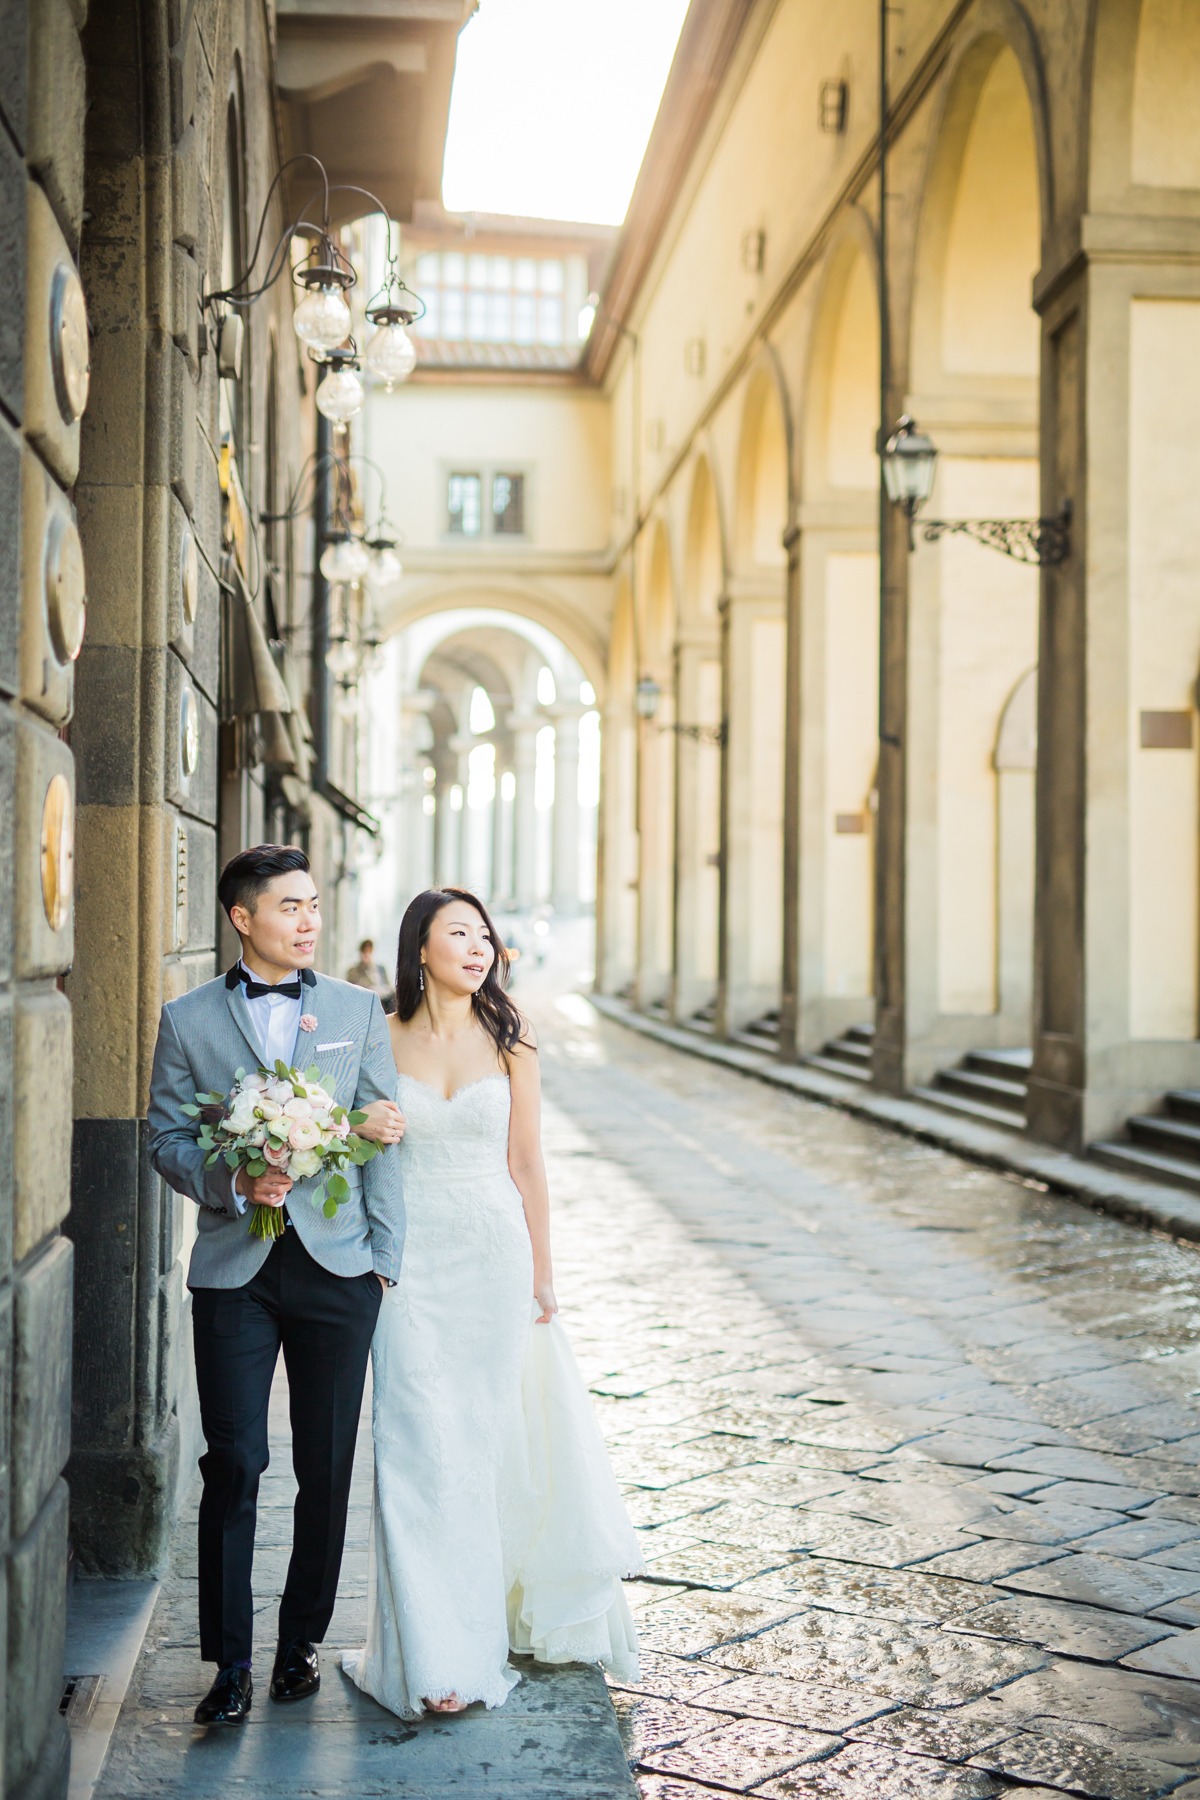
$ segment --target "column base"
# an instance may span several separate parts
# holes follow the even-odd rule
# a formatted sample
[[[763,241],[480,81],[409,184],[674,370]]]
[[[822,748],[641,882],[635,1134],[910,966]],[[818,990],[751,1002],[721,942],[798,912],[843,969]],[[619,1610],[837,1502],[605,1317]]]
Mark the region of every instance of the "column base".
[[[72,1455],[66,1471],[71,1491],[71,1537],[80,1569],[89,1576],[126,1579],[156,1575],[163,1569],[176,1516],[182,1463],[180,1419],[173,1415],[155,1442],[144,1448],[119,1452],[79,1451]]]
[[[65,1721],[57,1715],[52,1718],[42,1747],[34,1766],[24,1780],[10,1791],[9,1800],[67,1800],[70,1771],[70,1737]]]

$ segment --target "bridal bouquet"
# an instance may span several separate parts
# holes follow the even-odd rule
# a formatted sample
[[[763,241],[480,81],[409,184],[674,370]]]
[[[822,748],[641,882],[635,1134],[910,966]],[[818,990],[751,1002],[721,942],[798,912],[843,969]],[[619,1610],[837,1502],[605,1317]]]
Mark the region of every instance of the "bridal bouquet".
[[[244,1169],[253,1178],[275,1169],[297,1180],[322,1176],[312,1195],[314,1204],[320,1204],[326,1218],[333,1218],[351,1192],[343,1171],[347,1165],[362,1165],[379,1153],[379,1146],[357,1136],[352,1128],[365,1122],[366,1112],[346,1112],[322,1086],[320,1070],[315,1065],[303,1072],[278,1060],[273,1070],[237,1071],[230,1095],[197,1094],[195,1105],[183,1105],[183,1114],[200,1120],[199,1141],[208,1168],[222,1158],[230,1170]],[[284,1230],[282,1208],[259,1205],[252,1207],[249,1234],[264,1239],[277,1238]]]

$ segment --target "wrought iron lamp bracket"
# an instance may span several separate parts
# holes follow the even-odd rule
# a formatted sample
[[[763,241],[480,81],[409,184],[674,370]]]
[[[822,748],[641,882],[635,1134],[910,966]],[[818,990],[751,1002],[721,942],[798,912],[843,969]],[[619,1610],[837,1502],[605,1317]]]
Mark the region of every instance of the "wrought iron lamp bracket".
[[[935,542],[948,535],[962,535],[1022,563],[1041,566],[1056,566],[1065,561],[1071,550],[1070,528],[1072,509],[1069,499],[1055,517],[1020,520],[929,520],[921,522],[920,529],[925,542]]]
[[[720,747],[727,742],[727,731],[724,722],[716,725],[705,725],[682,723],[672,723],[654,724],[655,731],[671,733],[699,743],[708,744]]]

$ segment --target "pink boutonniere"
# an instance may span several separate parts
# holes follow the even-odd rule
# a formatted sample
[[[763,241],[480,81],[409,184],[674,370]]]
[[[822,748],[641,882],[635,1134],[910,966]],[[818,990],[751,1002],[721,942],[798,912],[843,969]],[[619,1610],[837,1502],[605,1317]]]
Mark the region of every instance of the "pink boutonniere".
[[[318,1023],[317,1017],[307,1013],[302,1015],[299,1021],[299,1029],[304,1032],[309,1033],[313,1032],[317,1029]]]

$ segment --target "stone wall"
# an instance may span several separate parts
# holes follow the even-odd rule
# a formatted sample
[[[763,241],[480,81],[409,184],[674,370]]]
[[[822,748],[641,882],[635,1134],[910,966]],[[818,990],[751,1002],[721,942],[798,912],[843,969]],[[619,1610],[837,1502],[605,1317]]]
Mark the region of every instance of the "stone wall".
[[[67,1491],[62,1475],[69,1444],[72,1248],[58,1230],[67,1206],[71,1124],[71,1012],[60,979],[71,963],[74,926],[71,883],[75,775],[65,735],[73,703],[73,663],[82,621],[83,576],[72,496],[80,452],[79,418],[86,395],[87,344],[77,266],[82,211],[82,0],[48,0],[36,6],[10,0],[0,10],[0,241],[11,286],[0,329],[0,1310],[0,1435],[5,1463],[0,1520],[4,1551],[0,1598],[8,1624],[0,1651],[7,1664],[2,1791],[23,1797],[64,1794],[69,1750],[57,1706],[61,1691],[66,1589]]]
[[[76,1020],[74,1189],[69,1229],[78,1257],[71,1536],[86,1572],[122,1576],[159,1566],[180,1479],[195,1463],[185,1268],[194,1228],[191,1204],[173,1197],[149,1167],[143,1117],[160,1004],[213,975],[218,963],[216,876],[221,860],[250,840],[307,834],[265,763],[263,723],[230,675],[247,608],[268,640],[285,640],[303,667],[291,571],[303,560],[304,539],[278,526],[267,544],[257,514],[283,509],[313,435],[310,387],[290,325],[291,290],[286,278],[247,314],[239,379],[219,375],[213,312],[201,300],[240,274],[279,163],[264,12],[254,3],[145,7],[128,0],[95,0],[85,35],[88,95],[84,279],[91,302],[95,369],[78,488],[91,600],[73,733],[79,781],[79,947],[70,989]],[[276,198],[266,220],[269,243],[284,219]]]

